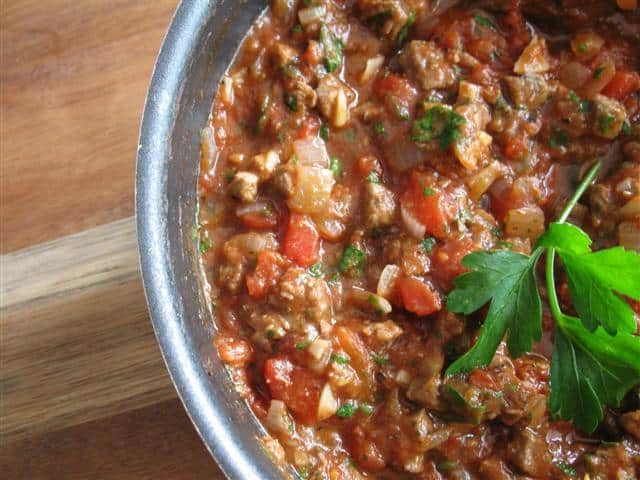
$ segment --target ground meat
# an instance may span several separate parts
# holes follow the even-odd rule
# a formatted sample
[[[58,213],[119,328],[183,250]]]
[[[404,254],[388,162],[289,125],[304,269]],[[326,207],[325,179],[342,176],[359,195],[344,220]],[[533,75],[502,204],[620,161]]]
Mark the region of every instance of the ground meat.
[[[365,225],[368,230],[373,230],[390,226],[393,222],[395,217],[396,203],[393,192],[382,185],[371,182],[366,183],[365,219]]]
[[[319,325],[321,329],[327,329],[331,324],[331,301],[329,288],[324,280],[310,276],[308,272],[298,267],[290,267],[281,278],[277,295],[272,301],[278,305],[282,305],[287,310],[295,315],[295,325],[299,326],[309,323]]]
[[[626,112],[623,106],[617,101],[603,95],[598,94],[593,99],[593,103],[595,114],[595,120],[592,127],[594,135],[608,139],[612,139],[618,136],[626,119]]]
[[[444,51],[437,46],[434,42],[416,40],[409,43],[405,48],[400,56],[399,61],[409,76],[422,86],[426,90],[440,88],[445,88],[454,84],[456,80],[456,76],[455,71],[445,58]]]
[[[550,90],[548,84],[543,77],[536,75],[525,75],[523,76],[506,76],[504,79],[510,91],[511,97],[516,105],[522,105],[530,109],[534,109],[539,107],[549,98]]]
[[[237,292],[242,285],[247,266],[256,261],[258,252],[265,250],[278,250],[278,243],[274,235],[270,233],[261,233],[251,232],[235,235],[226,242],[222,250],[223,259],[219,268],[218,274],[217,283],[232,292]]]
[[[259,177],[255,173],[244,171],[240,171],[235,174],[228,187],[229,195],[243,202],[248,203],[255,201],[257,197]]]

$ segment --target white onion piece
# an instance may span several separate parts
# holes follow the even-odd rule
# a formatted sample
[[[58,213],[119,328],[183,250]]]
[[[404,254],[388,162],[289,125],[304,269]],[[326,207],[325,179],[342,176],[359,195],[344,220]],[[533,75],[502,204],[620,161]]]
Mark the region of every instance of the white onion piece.
[[[545,220],[543,211],[537,206],[525,207],[516,209],[512,209],[508,211],[505,217],[505,229],[507,237],[515,237],[528,238],[533,242],[545,231]]]
[[[239,206],[236,210],[236,215],[240,217],[246,215],[255,213],[260,214],[266,211],[274,210],[271,203],[266,201],[259,201]]]
[[[329,363],[331,356],[331,343],[329,340],[321,339],[316,339],[309,345],[308,350],[311,358],[310,360],[309,367],[317,373],[322,373],[326,368]]]
[[[333,174],[329,169],[309,166],[297,165],[294,186],[293,190],[287,201],[288,207],[295,212],[307,214],[317,214],[329,208],[331,194],[335,181]]]
[[[338,403],[328,383],[326,383],[321,392],[318,404],[317,416],[319,421],[326,419],[330,417],[336,413],[338,409]]]
[[[397,265],[391,264],[387,264],[382,271],[378,281],[376,291],[378,295],[388,299],[392,296],[395,290],[396,283],[399,277],[400,273],[400,269]]]
[[[400,211],[402,220],[407,231],[411,236],[417,239],[422,239],[426,232],[426,228],[408,209],[405,205],[401,204]]]
[[[324,168],[329,168],[330,160],[324,141],[317,137],[307,139],[297,140],[293,142],[293,151],[297,158],[299,165],[314,166]]]
[[[360,77],[360,83],[362,84],[366,83],[375,77],[380,69],[384,63],[385,57],[382,55],[377,55],[367,60],[365,68]]]
[[[567,87],[574,90],[580,89],[585,82],[593,75],[589,68],[578,62],[572,61],[562,66],[558,74],[559,80]]]
[[[320,22],[323,18],[325,14],[325,9],[324,5],[319,5],[300,9],[298,12],[298,17],[300,22],[303,26],[307,26],[313,23]]]
[[[544,38],[538,36],[534,36],[530,43],[523,51],[521,55],[514,65],[513,69],[515,73],[522,74],[543,73],[549,70],[550,67],[549,56]]]
[[[283,401],[273,399],[271,402],[265,420],[265,425],[271,430],[283,434],[291,435],[293,429],[293,425],[292,420],[289,416],[287,408]]]
[[[640,225],[636,222],[621,222],[618,227],[618,236],[619,244],[625,248],[630,250],[634,250],[640,254]]]
[[[201,141],[201,170],[206,171],[210,170],[213,166],[216,149],[213,129],[211,125],[209,125],[203,129],[202,128],[200,143]]]

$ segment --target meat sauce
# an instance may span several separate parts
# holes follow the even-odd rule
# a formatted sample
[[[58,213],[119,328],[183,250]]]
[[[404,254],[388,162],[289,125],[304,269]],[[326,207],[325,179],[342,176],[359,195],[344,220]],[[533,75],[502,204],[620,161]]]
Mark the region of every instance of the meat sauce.
[[[513,359],[503,343],[488,366],[448,377],[444,369],[475,343],[485,310],[467,317],[447,311],[446,298],[456,277],[466,271],[461,262],[466,254],[479,250],[509,249],[527,254],[571,194],[584,172],[600,157],[605,165],[574,211],[570,220],[590,234],[598,248],[617,245],[640,250],[640,12],[634,0],[428,2],[423,0],[276,0],[255,22],[216,95],[210,124],[204,129],[199,187],[199,242],[217,327],[215,345],[239,392],[270,433],[269,450],[275,460],[294,467],[302,479],[405,478],[432,479],[631,479],[640,477],[640,387],[631,390],[618,409],[608,409],[596,433],[588,435],[548,414],[550,344],[553,340],[553,322],[548,311],[543,311],[544,336],[531,353]],[[570,308],[571,297],[561,279],[559,288],[562,304]]]

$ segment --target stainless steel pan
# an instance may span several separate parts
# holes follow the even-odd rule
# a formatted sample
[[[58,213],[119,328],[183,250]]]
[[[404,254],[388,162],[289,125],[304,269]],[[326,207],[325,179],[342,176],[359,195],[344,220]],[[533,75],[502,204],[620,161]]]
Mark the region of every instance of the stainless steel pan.
[[[196,219],[196,185],[199,160],[199,132],[206,122],[219,81],[231,61],[238,46],[254,20],[266,6],[264,1],[225,1],[183,0],[173,19],[160,52],[150,85],[141,128],[137,161],[136,204],[138,239],[145,292],[154,329],[170,375],[190,417],[207,447],[227,476],[234,479],[277,479],[283,476],[267,457],[257,439],[264,431],[248,408],[237,395],[214,349],[212,342],[213,327],[212,316],[202,295],[203,277],[198,267],[198,252],[191,233]]]

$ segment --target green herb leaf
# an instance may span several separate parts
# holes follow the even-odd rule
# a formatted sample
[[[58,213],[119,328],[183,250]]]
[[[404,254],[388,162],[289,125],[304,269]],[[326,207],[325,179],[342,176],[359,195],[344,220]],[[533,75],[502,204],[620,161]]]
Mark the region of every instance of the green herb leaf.
[[[599,124],[600,131],[605,134],[607,133],[615,121],[615,117],[611,115],[607,114],[603,115],[601,115],[598,120]]]
[[[593,74],[593,78],[596,79],[600,78],[600,77],[605,70],[605,67],[599,67],[597,68],[596,68]]]
[[[427,197],[432,195],[436,192],[435,191],[433,188],[429,187],[425,187],[423,190],[423,196]]]
[[[385,128],[382,122],[380,121],[376,121],[373,126],[374,127],[374,131],[376,135],[383,135],[385,132]]]
[[[555,464],[562,472],[569,476],[576,476],[577,474],[576,470],[566,463],[561,461],[556,461]]]
[[[322,123],[322,124],[319,130],[319,134],[322,139],[326,142],[328,142],[330,137],[330,131],[329,127],[326,123]]]
[[[435,106],[426,111],[423,117],[414,121],[412,131],[412,140],[421,143],[428,142],[434,140],[439,140],[441,148],[446,148],[452,143],[461,137],[460,126],[466,123],[466,119],[462,116],[449,109],[439,106]]]
[[[349,364],[349,358],[336,354],[332,354],[331,359],[334,362],[343,365]]]
[[[199,242],[199,252],[204,253],[210,249],[211,249],[212,245],[211,241],[209,238],[205,238]]]
[[[341,67],[343,62],[342,53],[343,44],[330,30],[324,22],[320,28],[319,40],[324,50],[324,64],[326,69],[329,73],[333,72]]]
[[[330,169],[332,172],[335,179],[338,180],[341,178],[342,170],[342,166],[339,158],[334,156],[333,155],[330,159]]]
[[[407,21],[399,31],[396,38],[396,43],[399,48],[403,46],[409,34],[411,27],[415,24],[416,18],[416,13],[413,9],[409,15]]]
[[[308,348],[311,343],[310,341],[300,341],[302,342],[298,342],[295,344],[295,348],[298,350],[303,350]]]
[[[551,135],[549,145],[554,148],[561,146],[567,146],[569,142],[569,138],[567,132],[554,128]]]
[[[347,272],[352,272],[361,273],[365,264],[366,256],[364,252],[355,246],[350,244],[344,250],[338,265],[338,271],[342,273]]]
[[[556,319],[557,325],[551,368],[551,393],[549,399],[549,409],[552,414],[566,420],[572,420],[575,425],[587,433],[594,432],[604,415],[602,405],[618,406],[626,393],[640,381],[640,338],[622,331],[615,336],[608,335],[601,327],[590,333],[578,318],[563,315]]]
[[[336,413],[338,417],[344,418],[353,416],[355,412],[355,409],[353,405],[349,403],[345,403],[338,409]]]
[[[450,365],[446,373],[450,375],[485,365],[490,362],[502,338],[508,332],[507,345],[512,356],[517,357],[529,351],[533,343],[541,338],[542,331],[541,318],[541,302],[535,279],[535,266],[542,251],[535,252],[531,257],[506,250],[491,252],[477,252],[466,255],[461,264],[471,271],[456,278],[455,288],[448,296],[447,305],[448,311],[468,315],[492,300],[478,339],[472,348]]]
[[[375,363],[379,365],[385,365],[389,363],[389,358],[385,356],[377,354],[378,353],[372,352],[372,357]]]
[[[369,183],[379,184],[380,183],[380,179],[378,174],[374,171],[371,171],[366,177],[366,181]]]
[[[285,104],[289,110],[293,112],[297,112],[298,110],[298,98],[295,94],[287,92],[284,96],[284,100]]]
[[[431,253],[436,244],[436,241],[434,237],[427,237],[421,241],[421,245],[425,253]]]
[[[324,274],[321,263],[317,263],[309,267],[308,271],[311,276],[317,278],[322,278]]]
[[[474,19],[477,24],[490,29],[494,31],[495,32],[499,31],[498,30],[495,24],[488,18],[478,14],[474,15]]]

